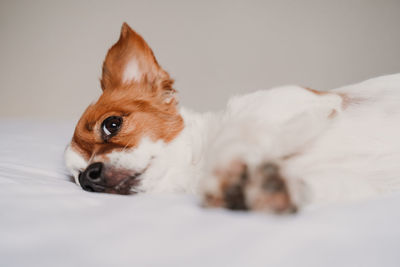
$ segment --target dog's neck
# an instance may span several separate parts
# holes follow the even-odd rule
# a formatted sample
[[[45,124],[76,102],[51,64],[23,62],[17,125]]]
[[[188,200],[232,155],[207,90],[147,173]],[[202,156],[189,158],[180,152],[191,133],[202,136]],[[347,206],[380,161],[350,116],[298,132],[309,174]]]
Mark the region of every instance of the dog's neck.
[[[178,136],[172,141],[164,146],[158,155],[154,159],[151,167],[143,178],[143,189],[147,192],[183,192],[196,193],[198,181],[203,174],[204,168],[204,154],[207,147],[211,140],[215,135],[219,128],[219,113],[197,113],[181,107],[180,113],[184,121],[184,128]]]

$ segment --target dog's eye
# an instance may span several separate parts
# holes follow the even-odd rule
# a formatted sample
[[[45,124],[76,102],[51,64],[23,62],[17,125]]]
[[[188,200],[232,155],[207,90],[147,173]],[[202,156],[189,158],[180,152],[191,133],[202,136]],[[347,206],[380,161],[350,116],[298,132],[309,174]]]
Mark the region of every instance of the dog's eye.
[[[101,130],[102,129],[103,138],[106,140],[113,136],[120,130],[122,123],[122,117],[116,116],[112,116],[107,118],[102,122]]]

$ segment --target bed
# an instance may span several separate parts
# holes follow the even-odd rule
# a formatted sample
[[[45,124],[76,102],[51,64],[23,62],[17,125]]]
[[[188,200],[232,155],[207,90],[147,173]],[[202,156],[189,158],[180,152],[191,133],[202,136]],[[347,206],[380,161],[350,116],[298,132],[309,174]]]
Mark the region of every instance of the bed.
[[[220,210],[206,210],[199,207],[197,197],[186,195],[139,195],[123,196],[85,192],[72,182],[63,164],[63,152],[73,130],[73,123],[58,123],[42,121],[1,119],[0,144],[0,266],[219,266],[396,266],[400,266],[400,194],[396,193],[379,198],[350,204],[309,207],[296,215],[278,216]]]

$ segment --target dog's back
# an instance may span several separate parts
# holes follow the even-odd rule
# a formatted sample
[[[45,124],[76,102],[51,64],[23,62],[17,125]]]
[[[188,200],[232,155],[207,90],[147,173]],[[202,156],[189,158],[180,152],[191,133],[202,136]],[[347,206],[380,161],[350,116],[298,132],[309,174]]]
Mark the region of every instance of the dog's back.
[[[342,113],[329,127],[309,148],[304,154],[291,160],[288,164],[288,172],[298,175],[308,180],[313,187],[315,201],[336,201],[366,197],[388,191],[392,191],[400,189],[400,98],[400,74],[373,79],[357,84],[337,89],[332,91],[346,96],[347,105]]]
[[[213,143],[207,157],[207,175],[219,179],[214,174],[216,170],[227,168],[230,162],[240,159],[247,167],[261,165],[265,162],[273,162],[278,165],[282,176],[286,178],[292,200],[301,206],[307,200],[315,203],[344,201],[377,195],[382,192],[400,190],[400,143],[399,139],[400,133],[400,75],[391,75],[370,80],[357,84],[325,92],[321,92],[294,86],[290,86],[260,91],[247,95],[233,98],[230,102],[225,116],[223,129]],[[216,192],[209,183],[205,182],[204,190]]]

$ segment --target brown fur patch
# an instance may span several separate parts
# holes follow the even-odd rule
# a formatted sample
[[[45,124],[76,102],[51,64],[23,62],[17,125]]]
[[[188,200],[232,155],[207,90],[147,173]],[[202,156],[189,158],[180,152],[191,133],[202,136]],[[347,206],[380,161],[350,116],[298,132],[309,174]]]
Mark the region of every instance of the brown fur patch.
[[[317,95],[335,94],[341,97],[342,99],[342,108],[345,109],[351,104],[354,103],[359,102],[351,98],[347,95],[343,93],[335,93],[328,91],[320,91],[313,89],[305,87],[302,87],[305,89]],[[333,118],[336,114],[338,112],[334,110],[329,116],[329,118]]]
[[[327,91],[320,91],[310,88],[306,87],[302,87],[305,89],[313,93],[318,95],[322,95],[331,94],[331,92]]]

